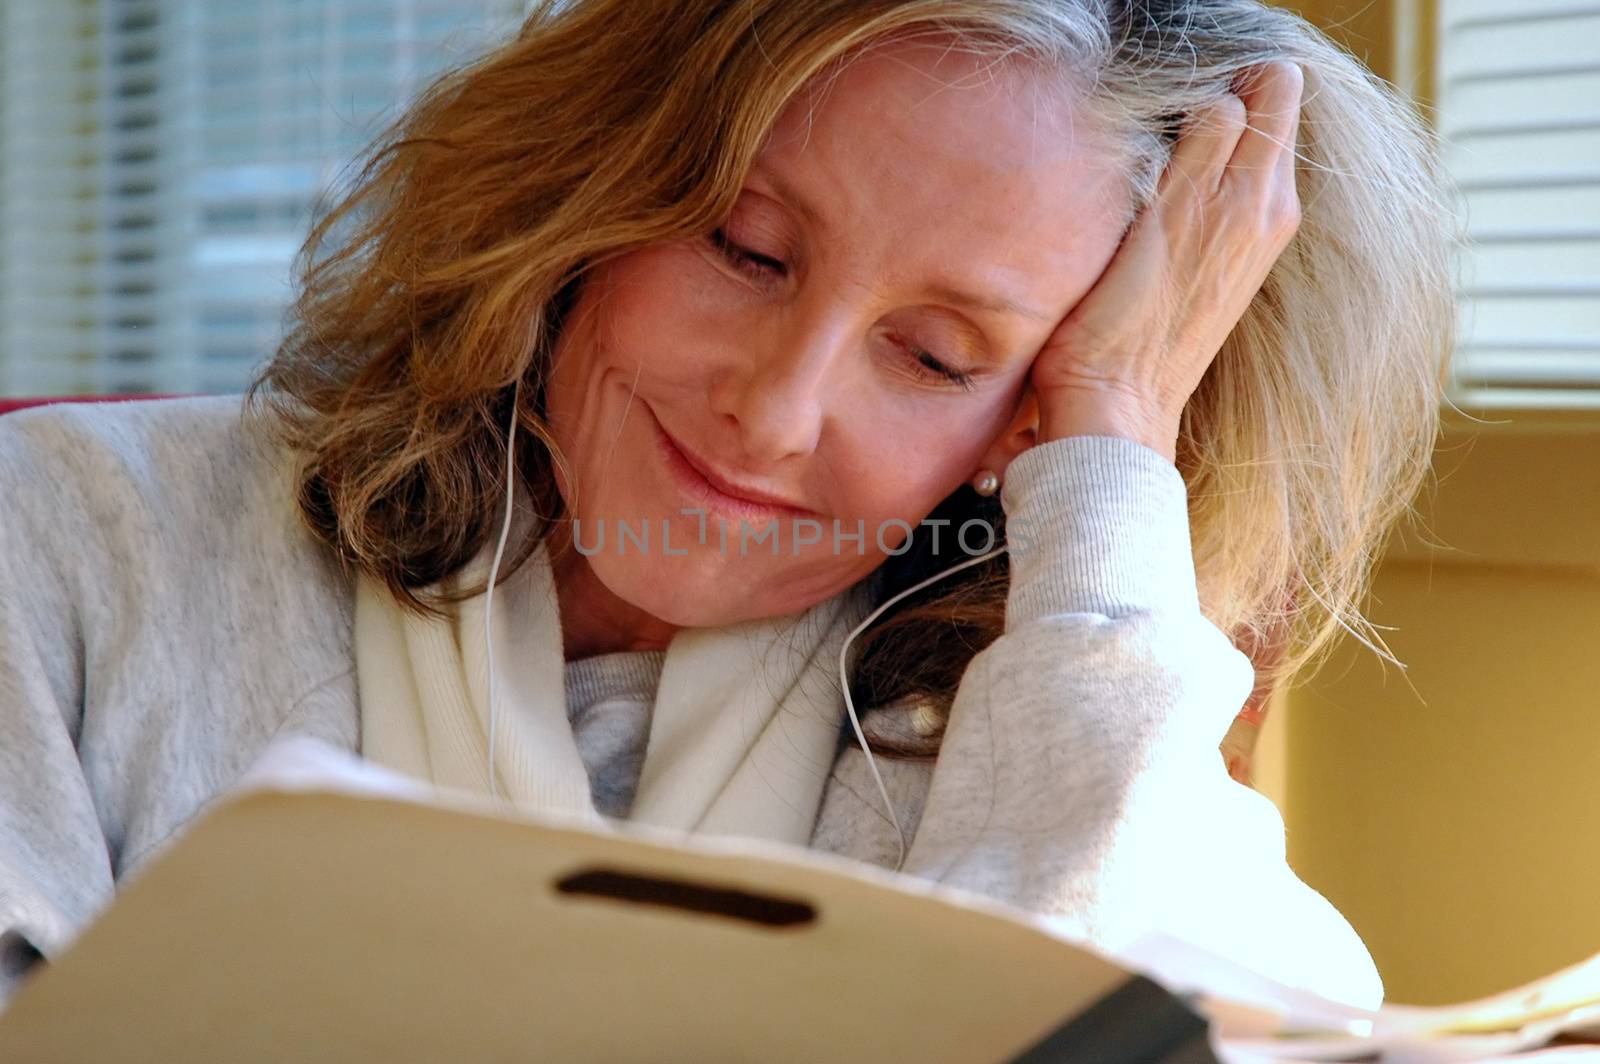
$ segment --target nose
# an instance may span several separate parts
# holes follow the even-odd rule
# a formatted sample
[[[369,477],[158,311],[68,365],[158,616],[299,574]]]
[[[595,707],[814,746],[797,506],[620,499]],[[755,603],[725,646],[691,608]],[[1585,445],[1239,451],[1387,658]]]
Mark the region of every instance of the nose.
[[[755,468],[768,467],[790,457],[815,451],[837,382],[846,367],[854,340],[845,314],[830,317],[817,316],[808,324],[792,314],[765,339],[739,346],[740,353],[732,365],[725,366],[710,386],[709,405],[714,416],[732,420],[746,463]]]

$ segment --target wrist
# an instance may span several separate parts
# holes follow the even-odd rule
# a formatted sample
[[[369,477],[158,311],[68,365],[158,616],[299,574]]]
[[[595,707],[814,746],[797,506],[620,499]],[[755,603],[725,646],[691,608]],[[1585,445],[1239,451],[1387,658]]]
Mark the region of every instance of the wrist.
[[[1092,612],[1115,618],[1134,611],[1192,612],[1199,609],[1188,521],[1188,488],[1175,465],[1140,443],[1098,432],[1023,451],[1013,463],[1002,490],[1012,571],[1007,613],[1007,630],[1049,614]]]
[[[1166,418],[1153,412],[1150,405],[1125,396],[1106,393],[1086,393],[1040,399],[1040,419],[1036,444],[1073,436],[1103,435],[1129,439],[1152,449],[1170,461],[1175,461],[1177,427]]]

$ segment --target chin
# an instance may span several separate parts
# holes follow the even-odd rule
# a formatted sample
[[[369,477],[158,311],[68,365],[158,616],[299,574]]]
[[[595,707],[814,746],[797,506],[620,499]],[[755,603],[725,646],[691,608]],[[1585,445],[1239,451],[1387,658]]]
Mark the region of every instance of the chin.
[[[662,621],[678,627],[715,627],[732,624],[760,615],[760,606],[748,598],[752,577],[730,574],[725,561],[711,551],[701,558],[694,555],[663,557],[617,554],[607,551],[590,557],[589,563],[597,579],[618,597]]]

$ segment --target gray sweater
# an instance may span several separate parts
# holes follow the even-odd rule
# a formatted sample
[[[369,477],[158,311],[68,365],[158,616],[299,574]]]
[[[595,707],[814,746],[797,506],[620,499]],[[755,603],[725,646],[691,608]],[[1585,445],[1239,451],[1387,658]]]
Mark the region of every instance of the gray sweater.
[[[353,585],[330,552],[302,526],[292,500],[292,464],[242,412],[238,396],[45,407],[0,417],[0,980],[1,1004],[39,956],[52,958],[113,898],[116,889],[238,779],[275,735],[307,733],[359,754],[359,707],[352,653]],[[1011,463],[1001,497],[1010,524],[1032,538],[1013,547],[1005,633],[972,659],[963,676],[937,761],[876,760],[911,843],[903,871],[1052,916],[1107,953],[1153,927],[1185,938],[1289,984],[1368,1008],[1382,1000],[1382,983],[1365,945],[1339,911],[1286,865],[1283,820],[1269,799],[1228,776],[1217,746],[1254,684],[1251,663],[1198,609],[1184,480],[1156,451],[1122,438],[1080,435],[1033,447]],[[849,744],[837,759],[819,810],[811,846],[893,868],[898,846],[861,750]],[[625,809],[648,715],[618,728],[583,728],[575,721],[598,799]],[[863,726],[904,731],[904,716],[884,708],[862,713]],[[568,683],[594,681],[595,666],[572,663]]]
[[[647,749],[654,697],[665,662],[666,650],[608,652],[565,663],[565,699],[577,746],[590,778],[595,809],[608,816],[626,819],[635,797]]]

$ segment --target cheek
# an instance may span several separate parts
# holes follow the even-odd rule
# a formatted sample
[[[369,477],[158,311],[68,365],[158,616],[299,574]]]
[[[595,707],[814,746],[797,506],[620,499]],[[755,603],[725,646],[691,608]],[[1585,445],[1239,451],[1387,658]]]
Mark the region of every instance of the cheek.
[[[652,460],[641,452],[655,445],[638,405],[646,402],[657,408],[694,410],[704,389],[706,357],[714,351],[705,338],[712,333],[685,256],[668,248],[649,248],[627,253],[596,268],[588,278],[556,342],[545,409],[554,439],[582,486],[577,514],[587,519],[628,508],[638,498],[656,491]],[[563,496],[572,501],[571,487],[558,465],[556,475]]]
[[[636,361],[694,319],[694,308],[698,305],[693,282],[685,277],[685,269],[669,248],[647,248],[627,253],[596,268],[588,279],[572,315],[571,325],[587,336],[583,354],[593,361],[615,364]]]
[[[852,516],[867,517],[869,525],[898,517],[914,525],[972,475],[991,440],[986,433],[996,417],[987,404],[974,399],[969,410],[944,409],[921,416],[902,416],[893,420],[857,415],[852,423],[893,427],[848,437],[829,463],[842,472],[849,485],[848,496],[853,505]]]
[[[646,395],[650,378],[670,371],[678,359],[651,356],[682,349],[674,334],[683,318],[681,298],[674,289],[670,274],[654,264],[651,251],[639,251],[601,265],[589,276],[556,344],[549,383],[547,410],[556,438],[565,445],[608,420],[608,409],[619,382]]]
[[[603,295],[598,301],[600,332],[609,365],[627,371],[670,373],[694,363],[715,336],[739,325],[728,317],[727,295],[704,277],[704,265],[690,250],[675,247],[655,247],[633,252],[612,263],[599,290]]]

